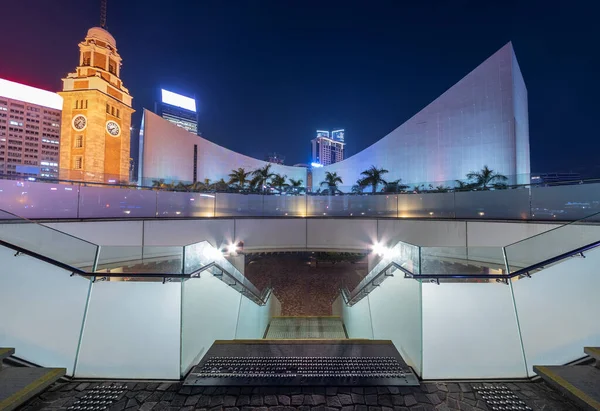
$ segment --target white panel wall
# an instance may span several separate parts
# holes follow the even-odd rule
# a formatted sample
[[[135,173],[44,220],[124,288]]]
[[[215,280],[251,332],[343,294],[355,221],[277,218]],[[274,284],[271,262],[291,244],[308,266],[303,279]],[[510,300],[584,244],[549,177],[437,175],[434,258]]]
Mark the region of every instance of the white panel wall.
[[[240,306],[235,337],[237,339],[262,339],[272,317],[280,315],[281,309],[281,305],[273,293],[271,295],[266,305],[262,306],[257,305],[248,298],[242,297],[240,302]]]
[[[210,220],[206,219],[202,220],[149,220],[144,222],[144,245],[148,246],[153,245],[185,245],[206,240],[218,247],[229,244],[234,238],[234,221],[227,219]]]
[[[405,279],[401,271],[396,271],[394,276],[387,278],[381,287],[377,287],[369,296],[374,339],[387,339],[392,340],[404,359],[421,376],[422,320],[421,283],[411,279]]]
[[[476,222],[470,221],[466,223],[467,225],[467,232],[468,246],[505,246],[524,239],[544,232],[557,227],[559,224],[538,223],[516,222]]]
[[[459,246],[464,247],[466,244],[466,223],[459,221],[445,221],[441,220],[437,221],[423,220],[379,220],[378,227],[379,241],[391,246],[398,240],[421,246]]]
[[[282,220],[270,219],[259,220],[255,219],[238,219],[235,224],[235,242],[244,241],[244,249],[250,250],[266,248],[273,249],[288,249],[305,248],[307,241],[306,235],[307,223],[307,219],[286,219]]]
[[[66,367],[68,375],[72,375],[90,281],[80,277],[70,277],[70,273],[27,256],[14,257],[14,251],[0,246],[0,259],[1,263],[0,276],[0,347],[16,347],[16,356],[42,366],[51,367]]]
[[[309,219],[307,222],[307,247],[310,249],[339,249],[366,250],[370,249],[376,238],[377,230],[377,220],[371,220],[330,219]]]
[[[180,373],[179,363],[180,357],[180,308],[181,288],[179,283],[141,282],[96,282],[93,286],[75,376],[81,378],[124,378],[147,379],[179,379]]]
[[[203,272],[200,279],[191,279],[183,282],[182,309],[182,326],[181,330],[182,344],[181,370],[183,375],[204,356],[215,340],[222,339],[226,340],[235,338],[236,328],[242,295],[208,272]]]
[[[370,307],[369,296],[364,298],[354,305],[350,307],[344,303],[341,294],[333,304],[333,314],[341,316],[343,320],[349,338],[372,339],[374,338],[373,328],[371,318],[371,311]]]
[[[143,221],[98,221],[96,222],[61,222],[43,223],[45,225],[98,245],[117,245],[128,246],[141,245]]]
[[[440,285],[428,283],[422,283],[423,323],[423,379],[479,378],[521,378],[526,376],[526,372],[510,287],[499,283],[444,283]]]
[[[545,269],[528,278],[513,282],[514,294],[521,330],[523,343],[530,375],[533,375],[532,365],[561,365],[584,357],[583,346],[600,346],[600,322],[597,317],[600,312],[600,299],[598,295],[600,288],[600,248],[587,253],[585,258],[573,258]]]

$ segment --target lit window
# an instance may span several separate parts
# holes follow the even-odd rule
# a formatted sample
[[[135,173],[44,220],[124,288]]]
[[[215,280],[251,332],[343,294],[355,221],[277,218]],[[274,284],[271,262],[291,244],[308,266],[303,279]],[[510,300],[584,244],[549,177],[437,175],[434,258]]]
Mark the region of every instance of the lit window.
[[[83,160],[82,156],[76,156],[74,159],[74,169],[78,170],[82,170]]]
[[[83,146],[83,136],[81,135],[77,135],[75,141],[75,148],[82,148]]]

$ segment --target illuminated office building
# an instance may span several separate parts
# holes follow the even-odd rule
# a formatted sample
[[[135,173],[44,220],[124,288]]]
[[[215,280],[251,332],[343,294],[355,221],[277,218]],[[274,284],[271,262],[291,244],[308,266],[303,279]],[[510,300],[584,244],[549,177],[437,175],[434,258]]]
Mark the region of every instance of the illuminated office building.
[[[33,177],[58,178],[61,113],[63,102],[62,97],[55,93],[6,80],[0,78],[0,175],[17,175]]]
[[[311,140],[312,156],[312,162],[324,166],[336,163],[342,161],[344,158],[344,130],[334,130],[330,135],[329,131],[317,130],[315,139]]]
[[[194,134],[198,134],[198,118],[196,106],[196,102],[193,98],[187,97],[161,88],[161,100],[155,104],[155,113],[174,124]]]

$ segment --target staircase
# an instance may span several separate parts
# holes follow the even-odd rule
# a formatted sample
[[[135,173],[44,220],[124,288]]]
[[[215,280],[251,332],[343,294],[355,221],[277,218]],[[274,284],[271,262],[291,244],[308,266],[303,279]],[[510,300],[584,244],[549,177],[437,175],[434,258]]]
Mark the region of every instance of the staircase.
[[[584,352],[595,360],[595,364],[591,365],[543,366],[534,366],[533,369],[545,382],[572,400],[580,407],[585,410],[600,410],[600,347],[585,347]]]
[[[264,339],[348,339],[346,331],[341,318],[336,316],[326,317],[316,316],[314,317],[273,317],[265,334]]]
[[[43,391],[52,384],[65,375],[67,369],[61,368],[20,367],[2,367],[2,361],[15,353],[14,348],[0,348],[0,411],[12,410],[22,405],[27,401]]]

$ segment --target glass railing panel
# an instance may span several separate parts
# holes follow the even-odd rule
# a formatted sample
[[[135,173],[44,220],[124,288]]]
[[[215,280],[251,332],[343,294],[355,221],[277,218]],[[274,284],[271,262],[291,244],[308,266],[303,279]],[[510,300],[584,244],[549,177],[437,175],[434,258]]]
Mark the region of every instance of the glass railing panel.
[[[222,276],[223,280],[228,284],[233,284],[232,280],[241,285],[253,295],[260,299],[261,293],[234,265],[225,258],[222,251],[216,248],[206,241],[184,246],[184,274],[192,274],[211,263],[215,263],[218,267],[210,267],[210,273],[217,276]],[[224,273],[220,272],[224,269]]]
[[[505,247],[506,256],[510,272],[513,273],[519,269],[526,268],[585,246],[600,240],[600,225],[596,224],[600,221],[600,213],[596,213],[588,217],[556,228],[528,238]]]
[[[398,194],[398,217],[403,218],[455,218],[454,207],[454,193],[449,192],[447,193],[434,193],[412,194]]]
[[[522,220],[530,218],[529,187],[519,188],[520,189],[483,191],[455,192],[455,218],[468,219],[509,219]]]
[[[79,218],[117,218],[140,217],[156,217],[156,192],[151,190],[120,188],[112,188],[101,186],[81,186],[80,191]]]
[[[348,217],[352,214],[351,207],[352,196],[342,195],[309,195],[306,200],[307,202],[307,216],[316,217],[344,216]]]
[[[72,276],[70,272],[37,259],[26,256],[14,256],[14,250],[0,245],[0,259],[2,266],[0,273],[0,312],[2,316],[0,323],[0,345],[4,347],[18,347],[18,357],[41,366],[63,366],[67,368],[67,374],[72,375],[89,289],[92,282],[84,277]]]
[[[350,216],[355,217],[397,217],[397,196],[393,194],[378,194],[376,195],[355,195],[349,196],[348,207],[349,205]]]
[[[422,367],[422,315],[421,282],[405,277],[403,272],[397,270],[393,275],[389,277],[378,287],[371,292],[363,301],[369,300],[374,338],[392,340],[406,362],[420,375]]]
[[[263,199],[265,196],[254,194],[216,193],[216,201],[215,216],[218,217],[241,216],[262,216],[263,208]]]
[[[133,273],[154,273],[177,274],[182,273],[183,253],[183,247],[179,246],[101,246],[98,259],[97,272],[102,273]]]
[[[515,378],[525,378],[526,372],[520,341],[518,325],[510,286],[503,283],[493,282],[481,284],[470,282],[461,282],[438,284],[422,281],[423,369],[422,378],[434,380],[451,379],[456,375],[470,379]]]
[[[306,198],[302,195],[269,195],[263,197],[263,216],[294,217],[302,217],[306,216]]]
[[[45,219],[46,218],[78,218],[78,185],[45,183],[28,181],[0,180],[0,209],[8,211],[27,218]]]
[[[249,298],[241,298],[235,335],[235,339],[262,339],[272,317],[280,315],[281,307],[275,296],[272,293],[266,304],[261,306],[257,304]]]
[[[394,264],[399,266],[408,273],[413,274],[419,274],[421,269],[420,252],[419,247],[411,244],[400,241],[390,248],[379,247],[373,251],[379,254],[380,259],[354,290],[350,290],[350,302],[361,298],[370,292],[373,288],[378,286],[380,282],[388,276],[394,273],[397,268]],[[398,273],[394,275],[404,275]]]
[[[169,218],[186,217],[213,217],[215,210],[215,193],[209,193],[175,192],[163,191],[156,191],[157,199],[157,216]]]
[[[0,240],[4,241],[73,267],[83,269],[92,268],[98,247],[97,245],[41,224],[21,218],[11,213],[0,210]]]
[[[468,277],[470,275],[501,275],[506,274],[505,262],[502,247],[483,247],[421,247],[421,274],[426,275],[432,275],[436,274],[447,275],[464,275]],[[481,282],[490,281],[485,279],[472,279],[476,282]],[[465,281],[465,279],[456,279],[454,280],[442,280],[445,281]]]
[[[121,282],[96,281],[91,292],[75,376],[80,378],[147,379],[180,379],[179,357],[180,353],[181,293],[181,284],[177,282],[162,283],[158,282]]]
[[[563,220],[571,221],[584,218],[594,213],[600,212],[600,184],[584,184],[580,185],[551,186],[541,187],[532,187],[531,192],[531,199],[532,219],[539,220]]]
[[[563,365],[583,357],[582,346],[598,346],[600,342],[600,322],[597,317],[600,312],[600,299],[597,294],[600,287],[600,276],[598,270],[600,263],[600,247],[586,253],[586,258],[570,258],[557,265],[550,266],[526,278],[512,283],[514,297],[520,325],[523,347],[529,370],[529,376],[535,376],[532,369],[533,365]]]

